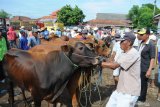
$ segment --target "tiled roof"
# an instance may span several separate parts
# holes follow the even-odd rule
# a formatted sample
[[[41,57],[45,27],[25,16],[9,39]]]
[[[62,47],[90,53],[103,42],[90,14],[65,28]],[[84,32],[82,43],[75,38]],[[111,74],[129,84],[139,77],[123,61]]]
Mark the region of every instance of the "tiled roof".
[[[130,23],[132,23],[128,20],[102,20],[98,19],[95,19],[88,21],[88,25],[89,24],[93,26],[97,25],[95,26],[102,26],[100,27],[107,26],[130,26]]]
[[[154,19],[160,19],[160,14],[158,14],[154,16]]]
[[[96,15],[96,19],[107,20],[127,20],[127,14],[123,14],[109,13],[97,13]]]
[[[55,19],[56,17],[57,16],[53,16],[49,15],[50,16],[44,16],[41,18],[39,19]]]
[[[57,19],[57,13],[59,10],[52,12],[50,15],[46,16],[44,16],[38,19],[38,21],[42,22],[49,21],[56,21]]]
[[[53,12],[52,11],[51,16],[57,16],[57,12],[61,11],[59,10],[57,10]]]
[[[24,16],[13,16],[13,18],[11,18],[11,21],[27,21],[31,20],[31,18]]]

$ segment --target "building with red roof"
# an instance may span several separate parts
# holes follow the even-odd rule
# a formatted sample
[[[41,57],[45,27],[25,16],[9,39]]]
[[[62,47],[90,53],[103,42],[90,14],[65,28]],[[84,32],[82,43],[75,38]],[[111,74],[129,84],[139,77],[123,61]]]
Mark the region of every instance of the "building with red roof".
[[[91,20],[86,23],[91,26],[104,27],[132,27],[131,25],[131,21],[128,19],[126,14],[122,14],[110,13],[97,13],[96,15],[96,19]]]

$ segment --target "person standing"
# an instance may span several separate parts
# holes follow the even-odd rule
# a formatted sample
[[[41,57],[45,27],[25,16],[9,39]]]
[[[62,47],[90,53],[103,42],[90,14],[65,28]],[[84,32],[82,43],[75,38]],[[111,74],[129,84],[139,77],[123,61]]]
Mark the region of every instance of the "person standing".
[[[147,101],[146,103],[146,99],[148,84],[148,80],[151,75],[152,69],[154,68],[155,52],[155,46],[152,40],[149,39],[150,31],[149,29],[141,29],[138,33],[141,37],[142,42],[140,43],[139,52],[141,56],[141,93],[138,99],[138,101],[137,105],[139,105],[150,106],[150,105]]]
[[[95,38],[95,39],[100,40],[101,38],[101,36],[98,31],[98,30],[97,26],[95,29],[94,27],[94,34],[93,34]]]
[[[4,79],[4,76],[2,70],[3,72],[2,67],[2,60],[4,56],[4,55],[7,51],[7,46],[5,38],[2,36],[2,31],[0,29],[0,80]]]
[[[123,51],[120,47],[120,42],[121,38],[120,34],[115,34],[114,38],[115,36],[115,41],[116,41],[113,47],[111,59],[114,61],[116,61],[118,57]],[[119,73],[120,73],[120,68],[121,67],[117,68],[114,70],[113,71],[113,75],[115,83],[116,87],[117,86]]]
[[[157,42],[158,52],[158,88],[157,101],[160,101],[160,39],[159,37]]]
[[[19,38],[20,48],[20,49],[24,50],[28,50],[29,49],[28,42],[26,35],[24,30],[20,30],[21,37]]]
[[[157,43],[157,38],[153,33],[153,31],[151,31],[151,35],[149,37],[150,40],[152,40],[155,46],[155,57],[154,66],[152,70],[152,72],[150,78],[151,81],[150,84],[153,89],[155,86],[155,74],[157,69],[155,68],[157,68],[157,64],[158,60],[157,61],[158,56],[158,52]]]
[[[116,90],[114,91],[110,97],[110,98],[106,106],[107,107],[134,107],[138,98],[138,97],[140,94],[141,87],[140,72],[140,56],[138,52],[134,47],[133,49],[133,44],[136,38],[133,33],[129,32],[126,32],[124,36],[120,43],[120,46],[123,51],[121,55],[120,54],[115,62],[102,62],[102,67],[111,68],[111,69],[115,69],[119,67],[120,67],[120,73],[118,82]]]
[[[49,30],[48,32],[47,27],[42,27],[41,29],[41,33],[42,37],[46,40],[49,40]]]
[[[32,35],[35,37],[36,41],[36,45],[40,45],[41,43],[41,41],[39,35],[39,31],[37,29],[33,29],[32,31]]]
[[[28,41],[28,47],[31,48],[35,46],[36,45],[36,41],[35,36],[34,37],[32,31],[30,31],[27,39]]]
[[[7,33],[7,39],[9,43],[9,48],[17,48],[16,40],[17,38],[16,32],[14,31],[13,27],[9,27],[9,31]]]

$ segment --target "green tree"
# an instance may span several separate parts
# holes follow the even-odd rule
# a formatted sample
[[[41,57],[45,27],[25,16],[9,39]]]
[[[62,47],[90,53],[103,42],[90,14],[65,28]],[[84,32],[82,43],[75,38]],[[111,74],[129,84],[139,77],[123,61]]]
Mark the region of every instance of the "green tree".
[[[132,22],[133,27],[136,28],[140,28],[149,27],[153,29],[154,31],[155,27],[155,26],[153,22],[153,15],[154,5],[152,4],[144,4],[140,7],[137,5],[135,5],[129,10],[128,17]],[[155,14],[159,14],[160,13],[160,9],[156,7],[156,9]]]
[[[0,17],[3,18],[9,18],[11,15],[3,10],[0,10]]]
[[[138,26],[139,14],[139,6],[137,5],[133,5],[133,7],[129,10],[128,17],[132,22],[134,28]]]
[[[152,10],[152,13],[154,9],[154,5],[150,3],[146,4],[141,5],[149,8]],[[156,5],[155,10],[155,15],[159,14],[160,12],[160,10]]]
[[[83,20],[85,17],[85,15],[84,15],[82,10],[79,8],[77,7],[79,6],[75,6],[75,8],[73,8],[69,5],[65,5],[67,6],[62,7],[60,11],[58,13],[57,18],[58,16],[57,21],[60,22],[64,23],[65,26],[76,25],[77,25],[82,22],[83,22]]]

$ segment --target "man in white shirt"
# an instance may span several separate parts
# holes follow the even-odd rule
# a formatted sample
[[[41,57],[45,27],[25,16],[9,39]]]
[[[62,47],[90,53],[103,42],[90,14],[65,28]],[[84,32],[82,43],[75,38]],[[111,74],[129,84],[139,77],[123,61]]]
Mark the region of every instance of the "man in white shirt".
[[[133,49],[133,44],[135,40],[135,36],[133,35],[134,34],[129,32],[125,34],[120,44],[121,48],[124,52],[120,55],[119,56],[115,62],[102,62],[102,67],[106,67],[108,68],[115,69],[119,67],[121,68],[120,71],[119,79],[118,81],[117,88],[112,94],[106,106],[107,107],[134,107],[138,98],[138,97],[140,94],[141,87],[140,70],[140,56],[138,52],[134,47]]]

